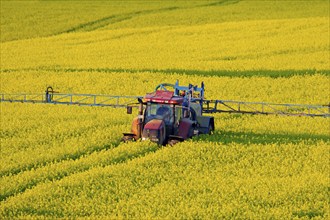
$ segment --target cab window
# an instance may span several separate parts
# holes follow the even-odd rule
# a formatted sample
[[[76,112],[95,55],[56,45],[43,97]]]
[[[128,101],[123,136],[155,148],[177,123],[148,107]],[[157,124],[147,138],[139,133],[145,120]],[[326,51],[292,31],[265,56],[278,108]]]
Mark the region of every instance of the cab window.
[[[175,109],[175,117],[176,115],[175,122],[177,124],[179,124],[179,122],[182,116],[182,107],[180,106],[176,106]]]

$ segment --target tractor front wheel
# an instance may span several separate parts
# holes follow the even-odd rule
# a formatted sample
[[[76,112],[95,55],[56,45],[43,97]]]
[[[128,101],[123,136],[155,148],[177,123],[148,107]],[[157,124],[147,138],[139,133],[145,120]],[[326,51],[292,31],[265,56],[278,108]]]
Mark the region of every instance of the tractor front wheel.
[[[127,142],[131,142],[135,140],[133,136],[123,136],[121,140],[121,141],[126,143]]]

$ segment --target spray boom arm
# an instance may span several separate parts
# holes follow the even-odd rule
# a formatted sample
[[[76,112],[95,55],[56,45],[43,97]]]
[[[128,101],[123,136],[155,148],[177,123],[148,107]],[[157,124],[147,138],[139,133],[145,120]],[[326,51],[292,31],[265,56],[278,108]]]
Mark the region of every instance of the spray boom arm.
[[[178,81],[174,84],[164,83],[157,86],[155,90],[163,90],[167,91],[167,88],[170,87],[174,89],[174,96],[184,96],[188,103],[193,102],[201,104],[202,113],[230,113],[253,114],[261,114],[266,115],[273,114],[278,115],[299,116],[324,117],[330,117],[330,104],[326,105],[287,104],[280,104],[261,102],[251,102],[227,100],[208,100],[204,99],[204,83],[202,82],[200,87],[194,86],[190,84],[187,86],[179,86]],[[143,96],[117,96],[93,94],[64,94],[54,91],[52,87],[48,86],[44,94],[8,94],[4,93],[0,94],[1,97],[0,102],[11,102],[34,103],[60,104],[86,106],[117,107],[126,107],[128,103],[136,102],[137,98],[141,103]]]

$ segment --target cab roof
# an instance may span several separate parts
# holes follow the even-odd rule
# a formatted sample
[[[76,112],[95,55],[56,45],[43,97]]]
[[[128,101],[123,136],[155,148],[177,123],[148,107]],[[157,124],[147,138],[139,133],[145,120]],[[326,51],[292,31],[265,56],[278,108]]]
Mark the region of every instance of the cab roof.
[[[148,94],[144,97],[144,101],[149,102],[161,103],[176,104],[180,104],[183,102],[184,98],[179,96],[174,96],[174,92],[170,91],[166,91],[158,90],[156,91]]]

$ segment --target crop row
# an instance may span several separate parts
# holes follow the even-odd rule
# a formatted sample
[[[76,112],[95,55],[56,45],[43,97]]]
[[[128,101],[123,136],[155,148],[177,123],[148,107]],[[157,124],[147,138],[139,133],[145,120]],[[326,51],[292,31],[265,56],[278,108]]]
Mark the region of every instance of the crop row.
[[[10,205],[16,199],[20,198],[28,204],[25,199],[26,195],[44,197],[47,190],[37,194],[42,186],[58,188],[58,184],[62,181],[74,180],[81,175],[91,175],[95,170],[112,169],[118,163],[129,164],[131,160],[137,157],[144,157],[149,158],[148,153],[156,151],[157,147],[144,142],[132,144],[119,144],[121,132],[129,130],[130,121],[132,116],[125,115],[124,109],[119,109],[67,106],[57,106],[25,104],[1,103],[3,111],[1,116],[4,123],[1,133],[2,141],[1,162],[2,176],[0,182],[2,203],[5,207],[2,214],[7,217],[12,216],[40,215],[60,217],[66,215],[78,216],[83,215],[92,215],[99,212],[105,215],[118,215],[122,212],[127,217],[137,217],[156,216],[155,212],[138,214],[134,211],[125,211],[107,207],[99,211],[91,207],[90,200],[81,201],[83,205],[94,211],[88,212],[78,209],[82,214],[62,210],[65,202],[53,208],[54,212],[50,211],[49,207],[44,207],[44,201],[40,201],[39,205],[48,211],[43,213],[30,207]],[[289,176],[308,171],[306,178],[312,176],[324,181],[324,173],[327,169],[326,160],[327,154],[325,146],[329,143],[329,139],[327,126],[328,120],[323,118],[311,118],[301,117],[224,115],[218,114],[216,118],[216,132],[211,136],[203,136],[197,137],[192,141],[176,145],[173,149],[179,149],[176,156],[168,156],[160,165],[156,165],[156,161],[162,161],[160,154],[151,164],[141,165],[149,168],[162,166],[172,172],[171,164],[184,163],[177,157],[182,157],[192,161],[197,160],[193,167],[192,162],[185,161],[190,165],[177,165],[176,169],[180,169],[181,175],[175,183],[183,187],[187,178],[193,178],[196,174],[192,172],[197,169],[204,173],[202,161],[209,165],[209,169],[226,166],[226,173],[234,172],[236,177],[245,178],[247,174],[254,176],[258,175],[276,178],[289,178],[285,181],[293,181]],[[69,186],[63,192],[62,199],[75,202],[79,198],[67,196],[72,192],[74,186]],[[145,191],[144,186],[139,186],[139,181],[128,179],[117,178],[114,183],[123,184],[131,181],[135,182],[138,191]],[[119,191],[102,188],[94,192],[103,194],[105,200],[111,200],[111,194]],[[214,155],[205,155],[203,151],[196,156],[194,151],[199,151],[199,146],[207,152],[214,150]],[[83,193],[91,193],[85,190],[86,184],[84,180],[78,188]],[[216,183],[221,185],[221,181],[208,183],[212,189]],[[55,138],[65,133],[74,134],[61,138]],[[118,202],[126,196],[120,193],[117,197]],[[218,212],[219,216],[228,214],[222,209]],[[95,125],[88,127],[87,132],[80,132],[91,123]],[[302,161],[308,161],[312,163],[306,168]],[[50,190],[52,199],[56,198],[56,192]],[[104,205],[105,201],[101,199],[95,204]],[[140,194],[128,200],[133,200],[144,196]],[[158,178],[159,172],[149,172]],[[179,215],[193,217],[184,212]],[[173,198],[165,192],[162,196]],[[163,188],[168,186],[159,185],[155,188]],[[181,201],[190,201],[190,196]],[[189,172],[184,172],[183,167],[188,168]],[[213,189],[208,193],[219,193]],[[230,215],[239,215],[243,213],[231,213]],[[217,151],[228,150],[225,154]],[[195,179],[190,187],[195,187]],[[186,193],[191,194],[184,189],[179,189]],[[308,189],[319,195],[314,189]],[[278,188],[279,193],[284,188]],[[144,177],[137,177],[144,181]],[[290,158],[284,155],[291,154]],[[147,201],[153,198],[146,197]],[[174,187],[173,182],[168,183]],[[205,198],[210,194],[204,194]],[[201,162],[199,157],[204,158]],[[255,165],[248,169],[251,164]],[[55,132],[55,137],[51,136]]]
[[[0,197],[0,201],[4,200],[10,196],[22,193],[26,190],[35,186],[40,183],[47,182],[56,181],[70,175],[88,170],[94,167],[101,167],[124,162],[133,158],[143,156],[148,153],[157,150],[158,148],[155,144],[151,145],[145,144],[134,145],[132,146],[128,144],[122,144],[122,145],[108,149],[104,149],[93,152],[87,155],[82,155],[76,159],[68,159],[60,161],[48,163],[42,167],[32,168],[31,170],[23,171],[13,175],[3,176],[0,180],[1,188]]]
[[[188,141],[178,144],[172,148],[161,149],[154,153],[119,164],[95,167],[87,171],[74,174],[58,180],[41,183],[29,190],[1,202],[0,215],[4,217],[82,217],[135,218],[282,218],[307,217],[311,216],[325,218],[329,217],[328,195],[328,172],[329,166],[327,162],[329,153],[328,144],[322,141],[318,141],[314,144],[306,144],[302,142],[298,144],[247,144],[233,143],[225,144],[203,141]],[[141,143],[132,143],[131,148],[140,147]]]
[[[1,176],[6,175],[15,174],[22,171],[42,166],[48,163],[69,159],[75,159],[87,154],[100,150],[118,145],[122,133],[129,128],[128,117],[124,114],[122,109],[79,108],[68,108],[65,106],[29,105],[9,103],[1,103],[1,121],[2,125],[1,134]]]
[[[266,1],[238,1],[240,2],[231,1],[220,3],[205,0],[203,1],[193,1],[187,2],[167,1],[163,2],[155,1],[139,1],[121,2],[111,1],[93,2],[93,7],[91,7],[90,2],[84,2],[80,4],[76,2],[69,2],[65,4],[59,4],[51,2],[44,4],[39,2],[11,1],[6,1],[2,2],[1,13],[1,26],[2,32],[1,37],[1,41],[5,41],[47,36],[72,32],[78,32],[89,31],[99,29],[119,29],[153,27],[181,26],[183,25],[231,22],[245,20],[266,20],[274,19],[328,16],[327,1],[318,1],[314,2],[304,1],[294,2],[290,1],[274,2],[270,3]]]
[[[78,158],[83,155],[106,148],[111,148],[118,145],[123,131],[124,133],[130,130],[130,122],[134,116],[126,115],[124,109],[119,109],[88,107],[62,106],[23,104],[2,103],[2,128],[1,132],[2,144],[1,176],[13,174],[41,166],[51,162]],[[328,120],[323,118],[275,117],[260,117],[233,115],[216,115],[216,132],[225,137],[211,136],[206,139],[218,142],[225,142],[229,141],[233,138],[245,140],[241,136],[245,136],[260,137],[254,141],[265,142],[308,141],[312,142],[317,139],[328,140]]]
[[[310,69],[323,70],[328,70],[329,49],[328,33],[329,21],[328,17],[267,20],[256,20],[199,25],[166,27],[149,27],[138,29],[127,29],[111,30],[66,34],[45,38],[39,38],[1,43],[1,61],[2,69],[18,69],[48,67],[92,68],[129,69],[135,70],[152,69],[162,70],[171,69],[198,70],[230,70],[234,71],[261,70],[306,70]]]

